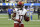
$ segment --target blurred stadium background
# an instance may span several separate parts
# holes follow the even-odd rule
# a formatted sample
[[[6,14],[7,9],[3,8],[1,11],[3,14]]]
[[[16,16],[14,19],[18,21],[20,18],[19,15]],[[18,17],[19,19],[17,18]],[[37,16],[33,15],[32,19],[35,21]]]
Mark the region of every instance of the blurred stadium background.
[[[9,17],[8,16],[7,11],[9,6],[0,6],[0,27],[13,27],[14,25],[13,26],[14,22],[13,20],[8,20]],[[23,21],[25,27],[40,27],[40,20],[38,20],[38,13],[37,15],[38,6],[34,6],[33,5],[34,9],[32,16],[32,20],[28,22]],[[20,1],[20,0],[0,0],[0,3],[18,3],[16,2]],[[23,1],[25,3],[40,3],[40,0],[21,0],[21,1]],[[12,7],[16,7],[14,6],[10,6],[11,9],[15,9]],[[26,7],[25,6],[25,8],[26,8]],[[30,19],[31,19],[31,18],[30,17]]]

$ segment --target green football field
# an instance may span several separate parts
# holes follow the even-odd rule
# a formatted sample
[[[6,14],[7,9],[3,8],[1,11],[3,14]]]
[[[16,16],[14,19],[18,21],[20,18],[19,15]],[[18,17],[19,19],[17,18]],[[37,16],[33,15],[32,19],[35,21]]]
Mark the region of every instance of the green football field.
[[[12,20],[8,20],[8,15],[0,15],[0,27],[14,27],[14,21]],[[24,26],[25,27],[40,27],[40,21],[38,21],[37,22],[38,18],[38,15],[33,15],[33,16],[32,20],[32,21],[26,22],[23,20]],[[33,20],[37,20],[35,21],[33,21]]]

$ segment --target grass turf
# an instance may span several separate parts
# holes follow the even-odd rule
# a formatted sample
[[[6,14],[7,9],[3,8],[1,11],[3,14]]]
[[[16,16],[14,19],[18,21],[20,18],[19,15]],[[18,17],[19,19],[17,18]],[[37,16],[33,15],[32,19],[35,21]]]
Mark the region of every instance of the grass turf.
[[[8,20],[8,18],[0,18],[0,27],[14,27],[14,21],[12,20]],[[27,22],[23,21],[24,25],[24,27],[40,27],[40,21],[31,21]],[[38,20],[38,15],[31,15],[34,17],[31,19],[35,20]],[[0,15],[0,17],[8,17],[8,15]]]

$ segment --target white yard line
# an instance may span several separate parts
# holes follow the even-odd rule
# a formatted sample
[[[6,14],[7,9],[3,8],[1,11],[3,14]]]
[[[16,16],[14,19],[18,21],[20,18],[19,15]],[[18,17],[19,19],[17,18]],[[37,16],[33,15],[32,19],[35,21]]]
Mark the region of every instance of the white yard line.
[[[29,20],[32,21],[40,21],[40,20]],[[0,17],[1,18],[9,18],[7,17]]]
[[[30,18],[30,21],[40,21],[40,20],[31,20]]]
[[[7,17],[0,17],[1,18],[9,18]]]
[[[7,14],[0,14],[1,15],[9,15]]]

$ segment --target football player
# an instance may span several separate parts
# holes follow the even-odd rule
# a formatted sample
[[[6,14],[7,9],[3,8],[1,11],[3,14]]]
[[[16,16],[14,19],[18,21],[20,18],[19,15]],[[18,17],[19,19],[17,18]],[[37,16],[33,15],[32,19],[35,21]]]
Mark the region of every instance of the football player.
[[[19,2],[14,10],[14,12],[12,18],[14,21],[14,27],[24,27],[24,25],[22,21],[24,18],[25,17],[26,19],[25,15],[26,17],[27,10],[25,9],[23,9],[23,2]],[[25,19],[25,21],[26,21],[26,20]]]

